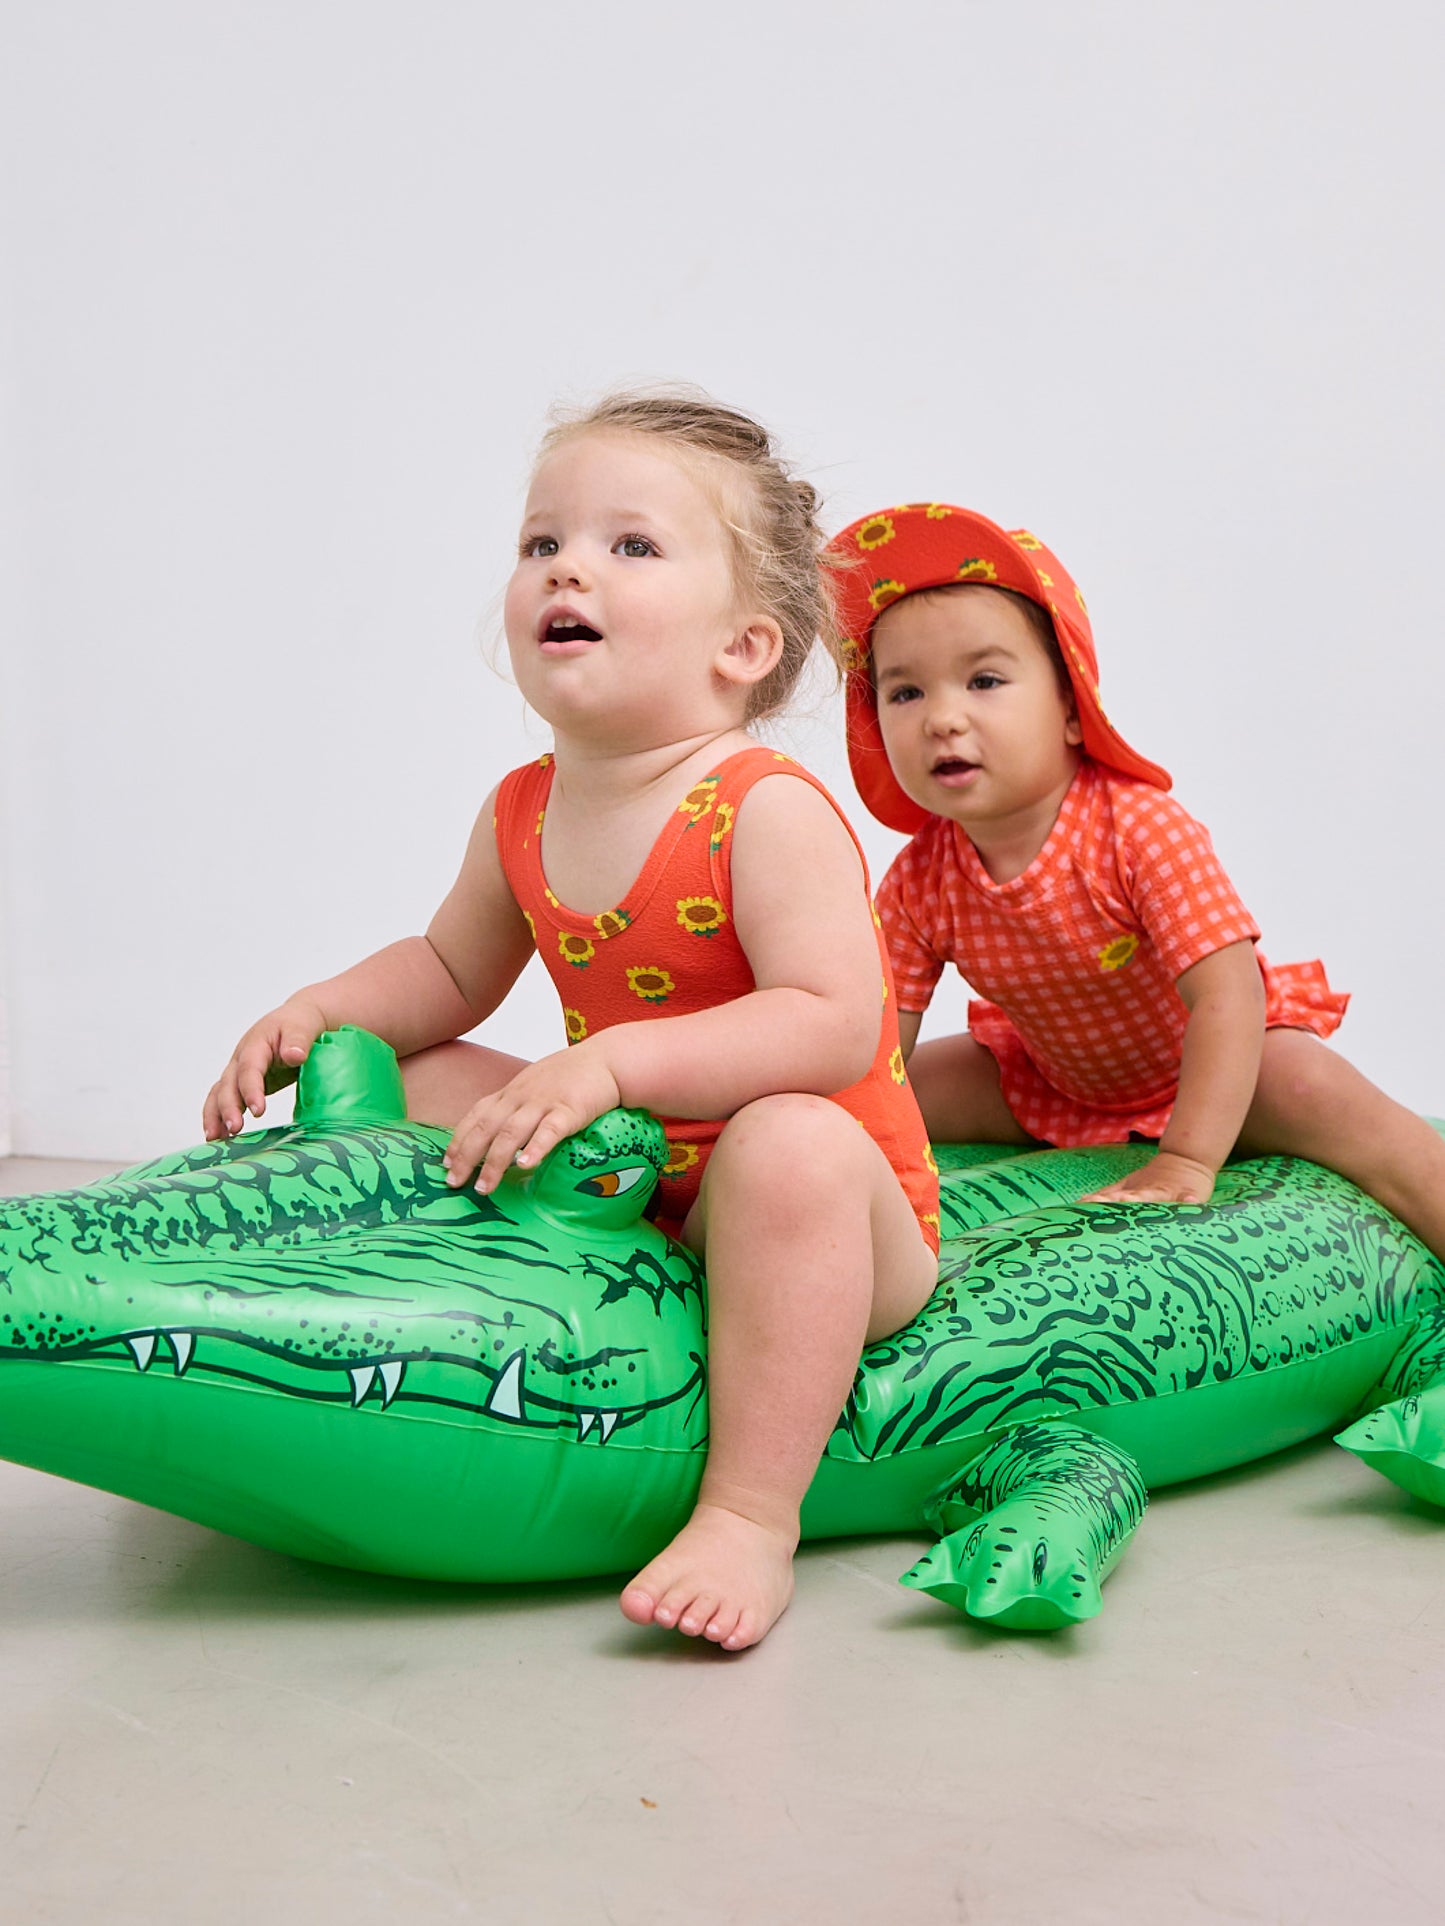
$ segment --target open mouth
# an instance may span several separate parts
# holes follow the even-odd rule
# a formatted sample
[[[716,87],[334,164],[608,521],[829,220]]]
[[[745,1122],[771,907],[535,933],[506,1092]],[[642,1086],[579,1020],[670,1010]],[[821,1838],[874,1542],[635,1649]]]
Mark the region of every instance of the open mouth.
[[[541,641],[545,644],[561,644],[595,642],[602,640],[600,633],[589,625],[577,619],[565,617],[557,617],[548,622],[542,632]]]
[[[932,774],[937,779],[944,782],[959,782],[967,779],[976,773],[981,765],[959,758],[950,757],[941,759],[933,765]]]

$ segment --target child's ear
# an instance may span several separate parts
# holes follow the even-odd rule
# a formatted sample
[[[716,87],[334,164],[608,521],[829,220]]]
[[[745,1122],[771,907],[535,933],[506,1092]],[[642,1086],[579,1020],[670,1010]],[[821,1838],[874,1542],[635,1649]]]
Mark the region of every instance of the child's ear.
[[[774,618],[759,615],[735,635],[715,659],[714,668],[726,680],[742,686],[754,685],[765,679],[781,658],[785,646],[782,630]]]
[[[1066,722],[1065,737],[1066,744],[1070,746],[1081,746],[1083,740],[1081,724],[1079,720],[1076,706],[1071,702]]]

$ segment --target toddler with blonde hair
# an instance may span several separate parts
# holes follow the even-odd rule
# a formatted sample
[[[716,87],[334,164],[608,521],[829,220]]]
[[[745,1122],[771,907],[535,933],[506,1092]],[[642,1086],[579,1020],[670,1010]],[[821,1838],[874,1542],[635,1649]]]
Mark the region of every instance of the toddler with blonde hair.
[[[904,1325],[929,1298],[935,1278],[938,1191],[920,1115],[904,1080],[887,970],[858,843],[819,782],[747,733],[785,700],[819,634],[833,637],[812,488],[790,475],[756,422],[697,395],[622,395],[553,426],[532,476],[504,618],[516,684],[554,732],[551,752],[506,776],[481,807],[458,878],[428,928],[289,998],[246,1031],[204,1106],[207,1137],[231,1136],[297,1068],[321,1031],[355,1023],[384,1036],[400,1056],[411,1116],[454,1131],[446,1156],[450,1181],[491,1191],[512,1162],[525,1168],[616,1104],[643,1107],[663,1118],[670,1146],[659,1221],[704,1257],[708,1275],[711,1442],[693,1516],[621,1594],[626,1616],[740,1649],[761,1639],[789,1602],[801,1500],[845,1400],[864,1343]],[[568,1046],[531,1064],[459,1039],[498,1008],[535,949],[563,997]]]

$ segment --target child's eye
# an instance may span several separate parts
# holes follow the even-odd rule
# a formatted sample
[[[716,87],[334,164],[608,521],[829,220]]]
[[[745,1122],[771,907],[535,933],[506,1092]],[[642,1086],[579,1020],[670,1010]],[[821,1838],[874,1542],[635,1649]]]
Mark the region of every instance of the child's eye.
[[[979,672],[971,679],[970,687],[982,690],[987,690],[1003,686],[1004,679],[994,672]]]
[[[887,693],[886,701],[891,707],[918,699],[922,693],[915,685],[897,685]]]
[[[520,554],[524,557],[548,558],[558,553],[558,544],[556,538],[545,536],[534,536],[522,540],[519,546]]]
[[[655,546],[649,539],[638,535],[627,535],[620,538],[614,545],[614,551],[631,558],[641,558],[658,553]]]

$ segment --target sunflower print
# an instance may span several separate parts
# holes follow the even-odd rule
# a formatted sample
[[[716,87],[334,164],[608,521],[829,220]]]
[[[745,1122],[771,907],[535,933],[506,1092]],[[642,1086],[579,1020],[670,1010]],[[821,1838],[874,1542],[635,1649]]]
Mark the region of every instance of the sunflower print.
[[[1099,705],[1102,714],[1098,681],[1090,677],[1080,654],[1073,640],[1066,640],[1072,678],[1092,693],[1095,703]],[[1056,604],[1050,603],[1050,613],[1057,618],[1059,614]]]
[[[1088,614],[1087,604],[1080,588],[1075,583],[1074,588],[1074,594],[1080,608],[1087,617]]]
[[[564,1016],[568,1045],[574,1044],[584,1040],[588,1033],[586,1020],[582,1013],[572,1008],[564,1006]]]
[[[677,899],[677,922],[687,932],[709,938],[717,933],[729,919],[722,905],[714,896],[707,895]]]
[[[1012,540],[1021,548],[1031,551],[1036,551],[1042,549],[1043,545],[1039,538],[1028,530],[1022,528],[1010,532]]]
[[[540,838],[545,820],[546,810],[544,806],[539,812],[536,821],[534,834]]]
[[[926,1169],[935,1177],[939,1176],[939,1167],[930,1145],[925,1145],[923,1153],[923,1161]]]
[[[537,944],[537,932],[535,923],[533,917],[527,910],[523,909],[522,913],[529,929],[535,947]]]
[[[920,1213],[919,1220],[921,1224],[931,1226],[936,1234],[940,1228],[940,1217],[938,1212]]]
[[[699,1150],[696,1145],[684,1142],[671,1142],[669,1146],[669,1157],[661,1172],[661,1176],[675,1178],[696,1167],[699,1161]]]
[[[936,502],[925,505],[925,519],[936,520],[941,520],[952,514],[953,510],[949,506]]]
[[[906,585],[895,579],[881,579],[876,581],[869,593],[869,602],[875,613],[881,612],[884,607],[907,593]]]
[[[638,997],[650,1003],[663,1003],[676,989],[675,981],[667,970],[657,966],[632,966],[625,971],[629,986]]]
[[[716,806],[710,838],[710,850],[716,852],[732,829],[736,811],[734,804],[727,802],[719,802]]]
[[[699,781],[684,797],[678,807],[678,812],[688,815],[691,820],[689,827],[701,822],[713,808],[720,779],[717,775],[712,775]]]
[[[543,887],[543,893],[548,903],[552,908],[560,910],[561,906],[560,901],[548,886],[544,882]]]
[[[962,581],[978,581],[993,582],[997,580],[997,569],[993,563],[984,558],[969,558],[961,563],[957,571],[956,579]]]
[[[891,516],[881,514],[872,517],[861,525],[856,534],[857,545],[866,551],[871,551],[891,541],[895,535],[895,526]]]
[[[605,939],[619,934],[627,928],[633,919],[625,910],[615,909],[597,915],[592,919],[595,927],[601,936]]]
[[[1136,933],[1128,932],[1115,938],[1098,951],[1098,962],[1102,971],[1111,972],[1127,966],[1137,952],[1140,938]]]
[[[901,1085],[906,1082],[906,1071],[901,1046],[896,1046],[889,1057],[889,1072],[894,1082]]]
[[[558,935],[558,951],[562,959],[578,969],[586,968],[596,954],[595,945],[582,935],[563,931]]]

